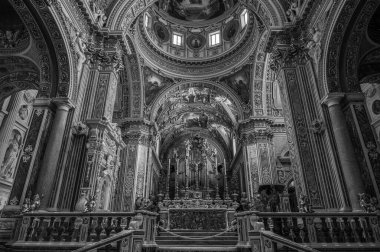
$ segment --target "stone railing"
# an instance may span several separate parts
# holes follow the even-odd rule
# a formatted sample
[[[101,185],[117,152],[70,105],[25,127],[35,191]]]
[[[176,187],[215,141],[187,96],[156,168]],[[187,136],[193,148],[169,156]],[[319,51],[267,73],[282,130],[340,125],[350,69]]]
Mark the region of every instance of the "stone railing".
[[[303,252],[318,252],[318,251],[314,249],[304,245],[296,243],[285,238],[270,231],[260,231],[261,237],[262,250],[260,250],[264,252],[273,252],[278,251],[279,247],[285,247],[292,250],[292,251]]]
[[[246,247],[256,242],[261,243],[259,238],[260,232],[264,230],[272,232],[294,242],[304,244],[313,248],[328,247],[335,248],[349,246],[359,246],[363,249],[380,248],[380,232],[379,219],[377,213],[360,213],[362,212],[348,213],[338,212],[334,213],[330,212],[316,213],[287,213],[255,212],[251,211],[236,214],[238,225],[239,242],[237,246]]]
[[[96,212],[89,213],[75,212],[34,212],[24,214],[14,242],[9,246],[13,248],[26,248],[31,250],[47,248],[47,247],[70,251],[84,246],[110,237],[124,230],[128,229],[138,214],[134,213]],[[134,225],[133,230],[142,230],[143,219],[142,216],[137,225]],[[144,232],[140,232],[142,237]]]

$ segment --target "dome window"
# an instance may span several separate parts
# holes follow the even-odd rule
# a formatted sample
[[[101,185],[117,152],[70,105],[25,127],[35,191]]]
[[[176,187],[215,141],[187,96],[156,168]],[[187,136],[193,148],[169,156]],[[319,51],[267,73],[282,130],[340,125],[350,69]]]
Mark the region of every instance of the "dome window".
[[[209,36],[209,45],[211,46],[215,46],[219,44],[220,44],[220,31],[215,31],[217,32],[210,33]]]
[[[151,28],[151,23],[152,19],[150,15],[147,13],[145,13],[144,20],[144,26],[147,28]]]
[[[244,28],[248,23],[248,13],[247,9],[244,9],[241,14],[240,17],[241,23],[241,27]]]
[[[172,40],[173,45],[181,46],[183,41],[183,35],[178,33],[173,33],[173,42]]]

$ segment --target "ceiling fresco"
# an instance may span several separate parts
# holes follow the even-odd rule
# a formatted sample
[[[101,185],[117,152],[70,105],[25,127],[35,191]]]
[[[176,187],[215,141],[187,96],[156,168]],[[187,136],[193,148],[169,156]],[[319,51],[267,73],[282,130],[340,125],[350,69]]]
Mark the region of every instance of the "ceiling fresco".
[[[9,2],[5,1],[3,2],[0,11],[0,50],[3,49],[7,50],[14,49],[22,47],[26,47],[29,43],[28,44],[29,38],[29,34],[26,28],[17,13],[10,4]]]
[[[250,65],[246,65],[239,71],[229,76],[221,78],[221,80],[220,81],[225,83],[234,90],[244,103],[248,104],[250,100],[250,88],[251,72]]]
[[[197,22],[202,21],[209,20],[219,16],[223,14],[227,10],[233,7],[237,0],[169,0],[171,1],[164,0],[160,0],[158,3],[159,9],[166,12],[171,16],[181,20]]]

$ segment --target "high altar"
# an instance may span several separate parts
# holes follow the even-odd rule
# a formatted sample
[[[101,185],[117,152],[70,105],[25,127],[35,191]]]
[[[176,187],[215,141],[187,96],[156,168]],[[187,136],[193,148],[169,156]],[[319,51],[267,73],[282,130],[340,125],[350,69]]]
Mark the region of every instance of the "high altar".
[[[185,140],[174,148],[168,159],[166,178],[166,191],[164,200],[160,202],[160,210],[161,221],[165,228],[174,229],[219,230],[228,228],[229,223],[231,223],[236,206],[229,197],[228,190],[226,168],[226,163],[224,159],[220,160],[223,155],[218,155],[218,150],[211,145],[207,140],[199,136],[195,136]]]

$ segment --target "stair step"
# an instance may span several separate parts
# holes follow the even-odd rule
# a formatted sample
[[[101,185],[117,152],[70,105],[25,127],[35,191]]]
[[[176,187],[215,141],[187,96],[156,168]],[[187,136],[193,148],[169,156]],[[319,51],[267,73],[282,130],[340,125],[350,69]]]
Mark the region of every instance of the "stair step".
[[[185,252],[190,251],[195,252],[199,251],[218,252],[225,251],[232,252],[237,251],[237,248],[233,246],[185,246],[187,247],[179,246],[160,246],[158,249],[158,251],[162,252],[171,251],[171,252],[176,251],[180,251]]]
[[[215,246],[222,245],[236,245],[238,241],[234,240],[225,240],[227,241],[219,240],[167,240],[165,241],[156,241],[156,242],[159,246],[164,245],[182,245],[180,246],[189,245],[199,245],[197,246],[204,245],[210,245],[208,246],[217,245]]]
[[[237,241],[237,237],[224,237],[220,236],[216,237],[211,237],[207,238],[200,236],[188,236],[192,239],[190,240],[227,240]],[[160,237],[156,237],[156,241],[174,240],[189,240],[191,239],[185,237],[167,236],[158,236]]]

